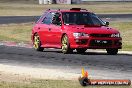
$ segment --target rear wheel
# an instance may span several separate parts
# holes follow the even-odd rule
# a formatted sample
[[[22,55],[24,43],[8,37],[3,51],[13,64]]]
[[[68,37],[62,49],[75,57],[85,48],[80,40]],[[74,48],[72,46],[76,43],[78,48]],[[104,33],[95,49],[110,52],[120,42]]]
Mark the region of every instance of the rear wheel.
[[[45,48],[41,47],[41,43],[38,35],[36,33],[34,36],[34,46],[33,46],[35,50],[39,51],[43,51],[44,49]]]
[[[79,54],[84,53],[86,53],[84,52],[88,49],[82,48],[78,48],[80,49],[76,49],[77,53],[81,53]]]
[[[74,52],[73,51],[70,47],[69,41],[67,35],[64,35],[62,38],[61,42],[62,44],[62,52],[65,54]]]
[[[106,49],[107,53],[107,54],[112,55],[116,55],[118,53],[118,49]]]

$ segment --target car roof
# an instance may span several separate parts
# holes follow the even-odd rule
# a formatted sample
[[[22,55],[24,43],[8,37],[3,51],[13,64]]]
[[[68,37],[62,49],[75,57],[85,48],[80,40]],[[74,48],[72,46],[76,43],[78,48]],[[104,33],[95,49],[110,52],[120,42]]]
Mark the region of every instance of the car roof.
[[[90,12],[88,10],[79,8],[72,8],[70,9],[49,9],[46,11],[55,12]]]

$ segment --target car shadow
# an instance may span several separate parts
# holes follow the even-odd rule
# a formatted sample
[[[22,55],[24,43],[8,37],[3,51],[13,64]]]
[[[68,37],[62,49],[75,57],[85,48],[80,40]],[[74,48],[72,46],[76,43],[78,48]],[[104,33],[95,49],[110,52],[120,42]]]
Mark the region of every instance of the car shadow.
[[[80,55],[109,55],[109,54],[102,52],[104,53],[100,52],[86,52],[83,54]],[[120,55],[122,55],[125,56],[123,55],[132,56],[132,54],[124,54],[126,53],[122,54],[118,53],[117,56]]]
[[[98,49],[96,53],[96,51],[92,52],[93,51],[88,51],[84,53],[78,53],[75,51],[73,51],[72,53],[68,53],[71,55],[73,54],[82,55],[110,55],[106,53],[108,52],[98,52]],[[62,50],[56,49],[47,49],[42,52],[45,52],[57,53],[61,53],[64,54],[60,51]],[[128,56],[132,56],[132,54],[127,54],[123,53],[125,54],[118,53],[117,56],[119,55],[123,55],[124,57],[124,55]]]

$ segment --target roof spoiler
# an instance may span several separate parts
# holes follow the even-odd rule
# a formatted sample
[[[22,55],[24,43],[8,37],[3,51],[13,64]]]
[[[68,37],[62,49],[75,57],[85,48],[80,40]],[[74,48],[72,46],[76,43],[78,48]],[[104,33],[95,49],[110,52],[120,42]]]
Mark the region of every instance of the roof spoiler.
[[[78,8],[72,8],[69,10],[81,11],[88,11],[86,9]]]

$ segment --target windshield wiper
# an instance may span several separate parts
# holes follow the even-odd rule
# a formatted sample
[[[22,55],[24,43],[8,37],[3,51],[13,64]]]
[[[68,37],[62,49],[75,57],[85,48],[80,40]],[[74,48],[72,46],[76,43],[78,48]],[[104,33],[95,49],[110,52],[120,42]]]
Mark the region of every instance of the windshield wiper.
[[[65,23],[65,25],[78,25],[75,23]]]
[[[85,24],[84,27],[101,27],[103,25],[99,25],[91,24]]]

